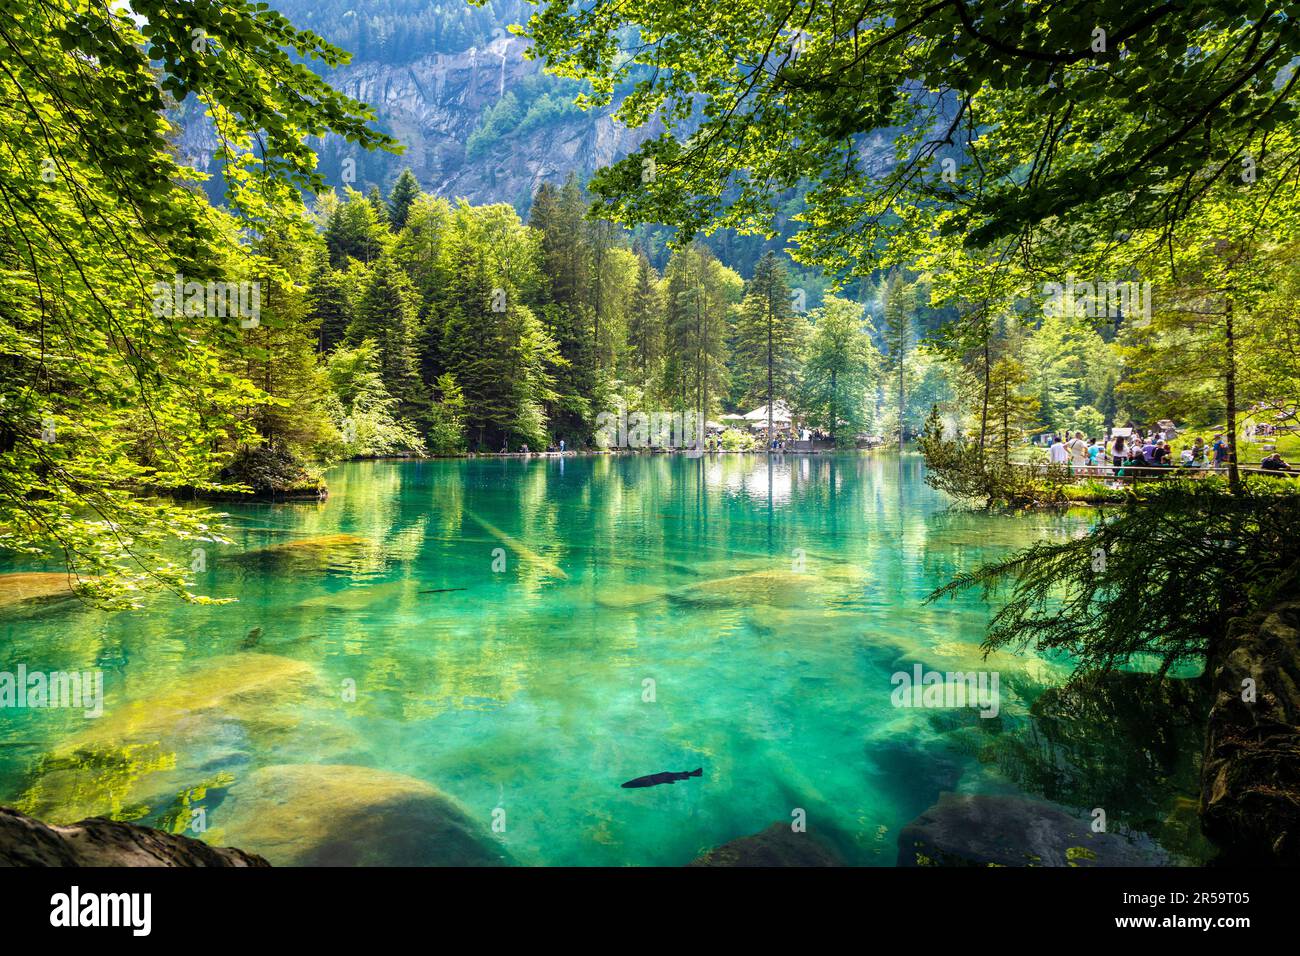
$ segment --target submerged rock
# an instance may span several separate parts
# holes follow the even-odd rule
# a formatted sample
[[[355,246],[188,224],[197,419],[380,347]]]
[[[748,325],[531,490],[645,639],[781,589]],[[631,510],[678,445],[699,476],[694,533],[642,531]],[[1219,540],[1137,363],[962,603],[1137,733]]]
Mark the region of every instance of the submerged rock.
[[[635,607],[663,600],[669,593],[669,589],[662,586],[646,584],[619,584],[604,586],[596,592],[595,603],[600,606],[617,609]]]
[[[817,583],[813,575],[785,570],[766,570],[708,580],[675,591],[670,596],[675,602],[700,605],[749,605],[760,604],[781,607],[808,606],[810,595]]]
[[[237,557],[292,557],[299,556],[308,557],[344,549],[353,549],[365,546],[370,543],[367,538],[345,533],[337,533],[327,535],[311,536],[267,546],[245,552]]]
[[[777,822],[757,834],[736,839],[709,850],[687,865],[691,867],[831,867],[844,865],[838,855],[824,846],[808,832],[794,832],[789,823]]]
[[[1171,862],[1165,853],[1143,836],[1132,842],[1119,834],[1092,832],[1089,823],[1052,804],[1010,795],[970,795],[947,792],[940,795],[939,801],[900,831],[898,866],[1087,866],[1116,867],[1166,865]]]
[[[427,783],[404,775],[360,766],[295,764],[270,766],[257,770],[230,789],[231,813],[219,823],[225,840],[257,850],[276,866],[495,866],[510,863],[507,854],[449,797]]]
[[[187,837],[133,824],[99,819],[88,819],[66,826],[50,826],[9,808],[0,807],[0,867],[132,867],[155,866],[180,867],[265,867],[270,865],[262,857],[233,848],[216,848]]]
[[[138,692],[135,700],[106,708],[105,715],[55,749],[58,754],[96,746],[119,746],[127,742],[159,743],[206,732],[206,716],[215,714],[225,719],[260,713],[289,697],[304,695],[316,686],[317,671],[307,663],[275,655],[247,652],[211,658],[168,682],[155,693]]]
[[[57,572],[16,572],[0,574],[0,608],[46,599],[72,597],[74,593],[67,570]]]
[[[151,691],[141,687],[133,701],[107,706],[103,717],[85,722],[85,728],[61,740],[35,763],[18,807],[41,818],[61,824],[93,815],[136,820],[168,804],[180,790],[204,781],[216,769],[245,762],[259,741],[282,740],[293,735],[321,746],[334,743],[336,736],[304,716],[300,703],[319,692],[316,670],[308,664],[279,656],[248,651],[209,659]]]
[[[1213,686],[1216,697],[1208,719],[1202,774],[1201,815],[1203,832],[1220,847],[1225,864],[1300,864],[1300,602],[1285,602],[1252,617],[1232,621],[1225,644],[1230,649],[1214,669]]]

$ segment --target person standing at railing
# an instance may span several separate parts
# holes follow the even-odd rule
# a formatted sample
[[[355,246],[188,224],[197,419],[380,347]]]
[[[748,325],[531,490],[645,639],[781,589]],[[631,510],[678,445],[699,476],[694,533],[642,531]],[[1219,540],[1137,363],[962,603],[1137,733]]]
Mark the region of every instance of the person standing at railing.
[[[1124,436],[1120,435],[1114,437],[1110,450],[1107,455],[1108,460],[1114,467],[1118,467],[1122,463],[1126,456],[1125,440]]]
[[[1222,434],[1216,434],[1214,440],[1212,448],[1213,456],[1213,464],[1216,469],[1226,467],[1229,453],[1228,445]]]
[[[1055,465],[1064,465],[1068,460],[1068,454],[1065,445],[1060,436],[1054,436],[1053,441],[1048,452],[1048,459],[1050,464]]]
[[[1077,468],[1084,467],[1089,464],[1087,451],[1088,446],[1081,431],[1076,431],[1073,438],[1067,443],[1066,448],[1069,454],[1071,467]]]

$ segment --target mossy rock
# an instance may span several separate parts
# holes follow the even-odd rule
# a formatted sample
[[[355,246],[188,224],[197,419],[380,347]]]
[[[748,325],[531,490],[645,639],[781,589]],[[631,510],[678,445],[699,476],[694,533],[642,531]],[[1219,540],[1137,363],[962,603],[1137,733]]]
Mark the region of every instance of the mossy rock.
[[[294,764],[264,767],[243,778],[230,790],[229,815],[224,804],[218,825],[223,839],[265,856],[273,865],[306,866],[498,866],[510,863],[508,855],[457,803],[431,785],[402,774],[358,766]]]
[[[808,832],[795,832],[789,823],[777,822],[759,833],[733,840],[707,851],[687,866],[694,867],[832,867],[845,865],[839,856],[823,845]]]

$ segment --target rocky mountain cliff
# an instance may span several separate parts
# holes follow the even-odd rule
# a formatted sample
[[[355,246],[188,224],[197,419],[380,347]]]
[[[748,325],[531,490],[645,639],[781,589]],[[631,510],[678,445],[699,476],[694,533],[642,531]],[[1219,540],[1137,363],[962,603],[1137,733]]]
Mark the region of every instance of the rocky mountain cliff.
[[[425,190],[451,198],[462,197],[474,203],[510,202],[523,211],[541,181],[561,182],[573,171],[584,181],[593,170],[627,154],[659,127],[630,130],[615,123],[608,110],[583,112],[571,104],[578,85],[542,74],[539,62],[523,58],[527,41],[507,34],[506,27],[526,17],[527,7],[515,2],[500,3],[497,10],[451,7],[446,10],[418,0],[349,0],[345,3],[280,0],[275,5],[292,21],[353,52],[352,64],[324,74],[337,89],[372,106],[378,116],[377,126],[407,145],[404,156],[364,152],[335,137],[316,144],[326,180],[337,188],[348,185],[366,192],[373,183],[386,192],[402,168],[409,165]],[[217,140],[199,104],[187,103],[181,112],[179,148],[186,161],[208,172]],[[362,8],[361,12],[339,9],[343,4]]]

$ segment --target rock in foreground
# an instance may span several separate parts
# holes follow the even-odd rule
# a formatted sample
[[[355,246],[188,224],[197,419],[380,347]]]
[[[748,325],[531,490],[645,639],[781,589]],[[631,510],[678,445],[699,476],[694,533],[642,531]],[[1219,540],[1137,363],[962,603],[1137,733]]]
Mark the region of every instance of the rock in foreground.
[[[1300,602],[1286,602],[1254,617],[1235,619],[1229,627],[1226,644],[1229,650],[1213,672],[1215,700],[1209,716],[1202,773],[1201,815],[1203,832],[1222,849],[1221,863],[1237,865],[1300,864]]]
[[[1093,833],[1088,823],[1052,804],[1013,796],[947,794],[941,794],[938,802],[900,832],[898,866],[1089,866],[1112,867],[1167,865],[1171,860],[1148,840],[1138,844],[1113,833]]]
[[[843,865],[839,857],[819,843],[807,832],[795,833],[788,823],[777,822],[757,834],[736,839],[708,851],[687,865],[693,867],[830,867]]]
[[[9,808],[0,807],[0,866],[9,867],[265,867],[270,865],[262,857],[232,848],[215,848],[194,839],[128,823],[95,818],[64,826],[49,826]]]

